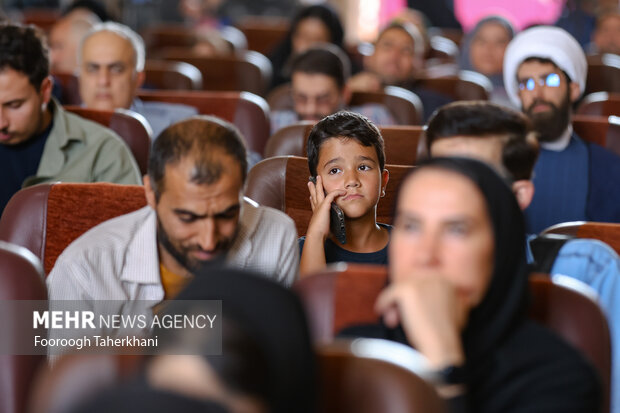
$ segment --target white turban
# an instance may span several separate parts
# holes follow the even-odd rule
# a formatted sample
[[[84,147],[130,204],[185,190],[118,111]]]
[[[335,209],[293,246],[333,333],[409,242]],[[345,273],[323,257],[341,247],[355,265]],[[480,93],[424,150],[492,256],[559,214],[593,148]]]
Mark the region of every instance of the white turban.
[[[585,87],[587,71],[587,63],[585,55],[579,43],[567,32],[560,28],[548,26],[541,26],[526,30],[514,37],[507,47],[504,58],[503,74],[505,88],[510,99],[514,104],[520,107],[521,103],[518,95],[519,89],[516,74],[521,63],[528,58],[536,57],[549,59],[569,76],[572,82],[579,84],[580,90],[583,95]]]

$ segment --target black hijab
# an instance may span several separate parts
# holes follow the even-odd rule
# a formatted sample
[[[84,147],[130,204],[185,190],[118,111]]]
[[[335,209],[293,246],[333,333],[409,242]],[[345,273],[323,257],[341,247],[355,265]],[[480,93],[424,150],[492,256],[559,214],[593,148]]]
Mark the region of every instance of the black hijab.
[[[239,346],[239,339],[231,340],[231,335],[239,336],[239,331],[251,340],[264,357],[259,377],[254,376],[254,381],[259,380],[266,386],[268,403],[272,412],[313,412],[315,400],[315,357],[312,347],[304,311],[297,296],[289,290],[259,274],[246,271],[220,267],[208,269],[195,277],[176,298],[176,300],[221,300],[223,320],[223,356],[209,356],[208,360],[218,373],[221,366],[223,371],[230,371],[231,367],[243,369],[249,366],[231,366],[226,360],[226,351],[238,351],[240,348],[231,348],[226,344],[236,342]],[[242,384],[245,389],[256,387],[257,383],[249,383],[247,376]],[[232,362],[239,364],[245,362],[242,358]],[[228,382],[229,387],[240,384]]]

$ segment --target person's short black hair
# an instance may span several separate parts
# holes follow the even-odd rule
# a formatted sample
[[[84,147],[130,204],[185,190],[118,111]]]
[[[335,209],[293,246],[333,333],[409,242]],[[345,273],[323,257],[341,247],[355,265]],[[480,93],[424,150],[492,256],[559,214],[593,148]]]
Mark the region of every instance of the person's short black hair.
[[[503,139],[502,163],[506,171],[510,174],[509,178],[513,180],[527,180],[531,179],[534,166],[538,157],[539,147],[531,122],[524,114],[500,105],[484,101],[460,101],[443,106],[434,113],[428,123],[425,134],[428,154],[432,156],[431,148],[433,143],[440,139],[448,139],[459,136]]]
[[[49,51],[45,37],[41,30],[32,25],[24,25],[4,22],[0,24],[0,72],[8,68],[24,74],[28,77],[30,84],[39,92],[43,81],[49,74]]]
[[[318,160],[321,146],[326,140],[334,138],[353,139],[362,145],[368,147],[372,145],[375,149],[381,171],[385,169],[385,163],[384,140],[378,128],[367,118],[357,113],[345,111],[340,111],[321,119],[312,129],[308,137],[307,146],[307,156],[311,176],[316,176]]]
[[[198,115],[170,126],[163,131],[154,142],[149,156],[148,173],[157,200],[164,189],[164,178],[166,165],[175,164],[186,158],[191,158],[195,165],[191,179],[193,183],[211,185],[219,180],[224,169],[222,162],[217,156],[221,153],[214,150],[218,149],[231,156],[237,161],[241,169],[242,183],[246,181],[247,169],[246,147],[241,134],[235,126],[214,116]]]
[[[349,59],[341,49],[331,44],[323,44],[311,48],[295,56],[291,62],[291,75],[299,72],[309,74],[323,74],[335,80],[339,88],[343,88],[351,72]]]

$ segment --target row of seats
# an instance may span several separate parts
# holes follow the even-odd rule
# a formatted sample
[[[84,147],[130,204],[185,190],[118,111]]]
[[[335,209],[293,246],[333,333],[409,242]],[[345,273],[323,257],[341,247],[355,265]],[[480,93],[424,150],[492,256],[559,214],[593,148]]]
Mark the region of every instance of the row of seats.
[[[380,266],[340,264],[298,282],[293,288],[300,296],[308,315],[312,338],[317,344],[322,412],[394,412],[411,411],[442,412],[442,405],[433,388],[423,380],[425,370],[408,368],[405,361],[415,358],[414,351],[407,347],[393,348],[399,344],[364,340],[349,342],[333,342],[335,333],[348,326],[377,322],[377,316],[372,309],[377,296],[386,284],[387,268]],[[59,412],[100,389],[130,376],[140,365],[140,356],[82,355],[65,358],[51,371],[47,371],[35,384],[33,380],[44,361],[44,356],[15,356],[1,355],[0,360],[0,412],[11,413],[25,411],[28,402],[34,412]],[[549,327],[583,352],[598,370],[602,378],[607,412],[610,386],[611,345],[606,319],[597,304],[575,285],[567,286],[544,275],[531,275],[530,290],[532,295],[531,318]],[[31,252],[7,243],[0,243],[0,291],[4,300],[45,300],[46,294],[41,269]],[[363,391],[365,395],[364,403],[360,404],[359,395]],[[397,350],[399,355],[397,363],[393,355]]]

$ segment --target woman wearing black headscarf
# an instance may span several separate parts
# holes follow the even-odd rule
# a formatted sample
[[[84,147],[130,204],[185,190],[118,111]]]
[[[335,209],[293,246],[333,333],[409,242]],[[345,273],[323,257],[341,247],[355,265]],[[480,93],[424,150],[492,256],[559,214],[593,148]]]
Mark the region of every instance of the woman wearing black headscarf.
[[[331,43],[343,49],[344,33],[343,27],[338,15],[334,9],[327,5],[318,4],[305,7],[298,11],[293,19],[289,30],[285,38],[277,47],[270,56],[273,68],[272,87],[273,88],[290,80],[290,75],[286,73],[286,66],[292,56],[302,52],[319,43]]]
[[[390,283],[377,300],[376,309],[383,317],[383,325],[349,328],[345,334],[385,338],[409,344],[419,350],[442,375],[449,386],[445,388],[452,412],[595,412],[600,410],[601,394],[599,381],[593,369],[581,355],[548,330],[527,319],[527,274],[524,245],[524,226],[521,212],[508,186],[487,166],[474,160],[454,158],[435,158],[421,165],[404,181],[399,194],[390,245]]]

